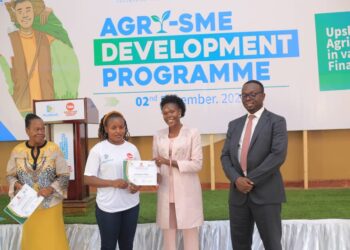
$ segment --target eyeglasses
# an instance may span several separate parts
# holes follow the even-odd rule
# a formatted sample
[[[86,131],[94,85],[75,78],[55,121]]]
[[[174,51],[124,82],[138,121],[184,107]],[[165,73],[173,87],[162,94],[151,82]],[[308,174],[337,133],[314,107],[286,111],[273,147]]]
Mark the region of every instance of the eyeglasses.
[[[258,92],[254,93],[246,94],[242,94],[239,96],[243,99],[247,99],[248,97],[254,99],[255,99],[257,95],[264,93],[262,92]]]

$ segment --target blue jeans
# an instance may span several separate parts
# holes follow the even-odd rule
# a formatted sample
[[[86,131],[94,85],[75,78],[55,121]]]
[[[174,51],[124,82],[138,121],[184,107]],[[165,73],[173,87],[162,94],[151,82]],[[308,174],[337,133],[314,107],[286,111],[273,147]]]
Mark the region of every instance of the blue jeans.
[[[116,246],[117,242],[120,250],[133,250],[133,242],[136,230],[138,217],[139,213],[139,203],[138,205],[127,210],[122,211],[113,213],[103,212],[96,204],[96,215],[97,223],[99,228],[101,239],[101,250],[116,250]]]

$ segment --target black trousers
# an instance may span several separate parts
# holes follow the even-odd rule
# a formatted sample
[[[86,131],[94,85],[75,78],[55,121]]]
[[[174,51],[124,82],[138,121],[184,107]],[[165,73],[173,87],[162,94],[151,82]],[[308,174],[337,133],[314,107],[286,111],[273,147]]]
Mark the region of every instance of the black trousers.
[[[109,213],[102,211],[96,204],[96,218],[100,233],[101,239],[101,250],[116,250],[116,246],[117,242],[120,250],[133,250],[133,242],[136,230],[139,211],[139,205],[136,206],[127,210],[122,211],[114,213]]]
[[[261,205],[255,204],[248,199],[244,205],[239,206],[229,205],[230,225],[232,246],[234,250],[251,250],[253,230],[254,230],[254,223],[256,223],[262,241],[266,250],[282,250],[281,241],[282,234],[281,215],[281,204],[271,204]]]

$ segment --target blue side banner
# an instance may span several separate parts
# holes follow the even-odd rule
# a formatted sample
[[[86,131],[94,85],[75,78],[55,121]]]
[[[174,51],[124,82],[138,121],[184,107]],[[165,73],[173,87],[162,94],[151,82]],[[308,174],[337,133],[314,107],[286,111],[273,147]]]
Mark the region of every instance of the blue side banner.
[[[13,141],[17,139],[11,134],[11,133],[3,124],[0,120],[0,141]]]

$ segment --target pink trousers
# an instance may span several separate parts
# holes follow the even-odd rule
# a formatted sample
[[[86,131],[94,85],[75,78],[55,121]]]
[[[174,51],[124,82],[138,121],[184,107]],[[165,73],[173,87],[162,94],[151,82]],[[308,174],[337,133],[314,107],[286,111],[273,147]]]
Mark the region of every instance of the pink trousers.
[[[177,227],[176,216],[175,205],[174,203],[170,203],[170,210],[169,208],[170,214],[170,229],[163,229],[164,243],[164,250],[176,250],[176,237]],[[186,229],[182,229],[183,238],[184,244],[184,250],[199,250],[199,235],[198,228],[196,227],[194,228]]]

